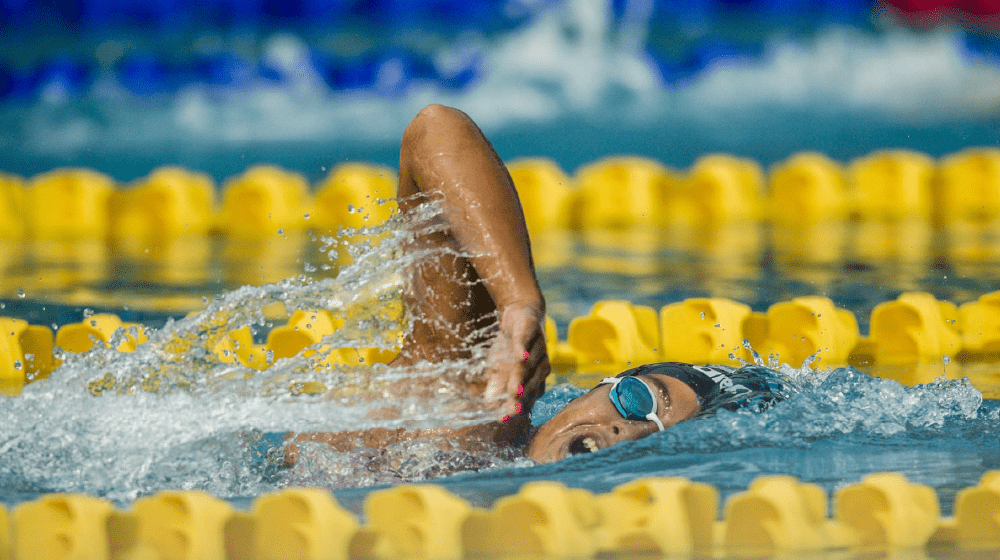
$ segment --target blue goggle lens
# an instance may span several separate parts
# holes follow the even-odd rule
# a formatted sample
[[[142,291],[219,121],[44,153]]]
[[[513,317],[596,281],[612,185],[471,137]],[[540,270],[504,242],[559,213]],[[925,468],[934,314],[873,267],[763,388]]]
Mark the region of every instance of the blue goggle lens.
[[[624,377],[610,389],[610,397],[613,404],[622,416],[630,420],[645,420],[649,414],[654,411],[655,401],[650,388],[643,382],[633,377]]]

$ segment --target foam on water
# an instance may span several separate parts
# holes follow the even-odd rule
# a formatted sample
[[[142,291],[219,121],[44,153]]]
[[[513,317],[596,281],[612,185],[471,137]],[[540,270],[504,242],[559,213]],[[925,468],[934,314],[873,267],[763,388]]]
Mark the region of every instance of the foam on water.
[[[983,395],[967,380],[940,380],[910,387],[893,380],[874,377],[850,367],[816,370],[807,367],[795,368],[782,364],[777,370],[793,394],[789,399],[764,412],[720,410],[715,416],[679,424],[668,430],[638,441],[621,444],[607,450],[608,459],[616,461],[635,456],[661,457],[670,454],[728,451],[758,447],[806,447],[824,440],[863,442],[888,442],[895,438],[912,443],[923,439],[973,435],[991,439],[1000,427],[996,410],[982,412]],[[567,385],[561,385],[551,389],[540,402],[538,409],[543,416],[535,419],[536,424],[543,422],[583,390]],[[582,454],[571,461],[606,460]]]
[[[335,279],[316,281],[301,277],[259,287],[247,286],[219,296],[203,311],[149,333],[149,339],[130,354],[113,349],[124,334],[120,331],[111,348],[99,347],[81,355],[62,353],[63,364],[47,378],[28,385],[20,397],[0,399],[0,489],[21,492],[84,491],[124,501],[161,488],[201,488],[221,496],[249,496],[295,479],[334,486],[355,486],[402,479],[411,480],[437,473],[493,465],[493,457],[472,457],[440,450],[425,441],[375,452],[363,449],[349,454],[304,450],[303,459],[290,476],[275,480],[273,472],[254,467],[247,450],[263,432],[312,431],[324,432],[372,428],[462,426],[494,419],[483,402],[463,389],[484,372],[485,348],[476,346],[470,360],[402,367],[376,364],[357,369],[324,364],[330,348],[395,347],[406,318],[400,315],[401,272],[418,260],[438,258],[432,251],[406,252],[401,248],[418,233],[439,229],[438,208],[428,203],[407,224],[397,217],[384,226],[347,234],[367,234],[367,241],[352,246],[353,263],[343,268]],[[263,372],[223,360],[212,350],[228,332],[247,326],[262,334],[269,324],[266,308],[280,303],[287,311],[325,309],[345,318],[344,327],[315,345],[313,355],[279,359]],[[319,381],[332,391],[322,396],[297,395],[294,386],[303,381]],[[335,259],[337,243],[332,239],[327,248]]]
[[[997,410],[983,412],[981,394],[966,380],[943,380],[910,388],[848,368],[822,370],[775,365],[795,394],[788,400],[763,413],[722,411],[714,417],[686,422],[648,438],[542,467],[486,445],[467,450],[446,437],[420,439],[374,449],[359,443],[356,451],[336,452],[321,443],[302,444],[299,462],[290,471],[253,456],[267,438],[279,449],[284,432],[335,432],[381,428],[459,427],[494,420],[487,404],[463,390],[470,381],[480,380],[487,362],[485,347],[475,346],[470,360],[402,367],[377,364],[362,368],[331,367],[323,363],[329,347],[394,347],[406,318],[390,311],[400,302],[402,272],[415,263],[439,258],[435,252],[408,252],[404,249],[416,233],[440,228],[439,209],[429,203],[407,222],[396,216],[386,226],[364,230],[365,240],[352,246],[353,263],[342,268],[337,278],[315,281],[303,276],[259,287],[246,286],[215,298],[204,311],[149,333],[149,339],[132,354],[101,347],[81,355],[63,354],[64,363],[47,379],[30,384],[20,397],[0,399],[0,497],[61,491],[89,492],[124,502],[163,488],[198,488],[223,497],[248,497],[293,483],[336,487],[364,487],[479,470],[486,479],[503,478],[508,486],[518,480],[563,477],[598,491],[630,477],[655,474],[712,477],[706,466],[734,453],[757,454],[759,449],[799,450],[832,445],[922,448],[927,441],[989,447],[1000,427]],[[267,310],[278,303],[288,312],[297,309],[327,309],[346,318],[345,327],[312,348],[315,354],[276,360],[265,372],[223,361],[212,349],[228,331],[248,326],[261,337],[273,321]],[[566,384],[551,388],[537,405],[533,422],[540,425],[583,390]],[[332,390],[324,395],[297,395],[293,387],[301,381],[319,381]],[[325,248],[334,261],[340,241],[331,239]]]

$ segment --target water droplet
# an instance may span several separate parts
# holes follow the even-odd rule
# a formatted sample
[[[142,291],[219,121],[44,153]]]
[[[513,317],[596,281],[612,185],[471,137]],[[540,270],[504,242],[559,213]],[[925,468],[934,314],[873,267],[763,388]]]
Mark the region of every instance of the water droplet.
[[[717,323],[713,326],[716,328],[720,328],[723,326],[719,323]]]
[[[24,298],[27,296],[26,295],[23,289],[19,288],[17,290],[17,296],[20,298]]]
[[[283,228],[279,228],[277,231],[278,234],[280,235],[284,234],[284,230]]]
[[[21,370],[23,367],[23,365],[21,361],[17,360],[15,360],[13,365],[15,370]]]
[[[700,315],[700,319],[703,320],[704,320],[706,315],[705,312],[701,312]]]
[[[320,170],[324,172],[327,171],[327,167],[326,166],[322,166]]]
[[[304,214],[304,219],[308,220],[309,218],[310,220],[310,215],[311,214],[308,213]]]
[[[85,308],[82,312],[83,318],[89,318],[94,315],[95,311],[94,310],[89,308]]]

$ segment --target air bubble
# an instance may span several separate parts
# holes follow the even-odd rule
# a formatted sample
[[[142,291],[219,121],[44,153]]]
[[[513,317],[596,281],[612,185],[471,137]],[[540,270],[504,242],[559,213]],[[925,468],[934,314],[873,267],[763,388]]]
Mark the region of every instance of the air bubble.
[[[18,298],[22,298],[22,299],[26,297],[26,295],[23,289],[19,288],[17,290],[17,294]]]

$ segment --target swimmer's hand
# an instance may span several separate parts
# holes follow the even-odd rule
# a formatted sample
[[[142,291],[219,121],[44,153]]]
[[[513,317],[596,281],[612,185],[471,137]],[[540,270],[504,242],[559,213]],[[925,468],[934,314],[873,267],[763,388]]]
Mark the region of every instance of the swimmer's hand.
[[[544,311],[533,305],[516,303],[500,309],[499,328],[497,338],[490,351],[490,364],[487,370],[487,385],[482,397],[490,401],[496,400],[500,417],[507,420],[527,418],[532,406],[544,391],[546,379],[551,370],[544,332]]]

